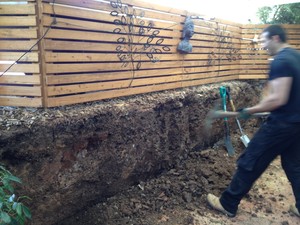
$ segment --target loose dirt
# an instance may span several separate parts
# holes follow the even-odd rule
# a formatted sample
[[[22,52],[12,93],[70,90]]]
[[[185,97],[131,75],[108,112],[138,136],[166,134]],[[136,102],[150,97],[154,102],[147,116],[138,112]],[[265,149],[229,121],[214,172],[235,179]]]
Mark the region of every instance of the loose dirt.
[[[300,225],[300,219],[289,214],[288,208],[294,201],[290,186],[280,166],[280,159],[276,159],[242,202],[237,217],[230,219],[210,209],[205,201],[207,193],[218,195],[227,187],[234,172],[236,160],[244,148],[236,124],[230,119],[231,137],[236,153],[233,157],[228,157],[222,138],[224,126],[222,119],[214,123],[211,132],[205,131],[203,124],[208,111],[219,98],[219,85],[230,85],[237,108],[244,107],[258,102],[264,84],[260,82],[230,82],[224,83],[123,98],[73,106],[69,106],[50,109],[26,109],[10,107],[0,108],[0,149],[1,161],[15,174],[21,177],[24,184],[23,194],[31,197],[30,205],[33,215],[32,225],[66,225],[197,225],[226,224],[267,225],[271,224],[282,225]],[[252,119],[242,123],[245,133],[251,138],[264,119]]]
[[[123,225],[127,224],[134,225],[212,225],[210,224],[227,225],[239,224],[248,225],[296,225],[300,224],[300,219],[292,215],[288,212],[289,205],[294,203],[294,199],[290,185],[280,165],[280,158],[276,159],[262,176],[255,184],[250,192],[241,202],[237,216],[234,218],[229,218],[212,210],[206,203],[206,197],[207,193],[212,193],[218,195],[225,189],[228,184],[235,169],[235,162],[244,148],[243,143],[239,140],[240,135],[236,129],[232,134],[232,139],[236,152],[235,157],[228,157],[227,153],[222,140],[218,142],[211,148],[205,150],[190,152],[187,156],[172,169],[148,181],[136,184],[127,191],[110,198],[106,201],[95,205],[58,224],[59,225],[68,225],[72,224],[85,225]],[[252,119],[246,123],[245,132],[250,138],[263,121]]]

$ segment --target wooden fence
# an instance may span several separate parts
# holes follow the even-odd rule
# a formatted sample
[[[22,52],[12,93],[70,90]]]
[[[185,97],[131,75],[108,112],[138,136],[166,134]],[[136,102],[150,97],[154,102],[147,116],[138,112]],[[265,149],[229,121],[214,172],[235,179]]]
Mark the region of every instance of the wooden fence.
[[[242,59],[239,66],[240,68],[239,79],[258,79],[267,78],[268,68],[269,62],[268,58],[270,58],[266,53],[266,51],[261,49],[258,43],[249,41],[248,40],[258,36],[266,25],[242,25],[241,38],[242,36],[241,46],[240,50],[242,55]],[[299,36],[300,28],[300,24],[298,25],[282,25],[286,30],[288,37],[288,43],[292,45],[296,49],[300,50],[300,34]]]
[[[217,19],[206,18],[202,15],[168,7],[164,7],[136,0],[113,0],[109,1],[83,0],[26,0],[5,0],[5,4],[0,4],[0,64],[0,102],[0,106],[52,107],[151,92],[225,81],[243,79],[261,79],[266,77],[268,65],[268,57],[260,47],[258,43],[252,41],[261,31],[264,25],[245,25]],[[187,16],[192,16],[194,24],[194,34],[189,42],[193,47],[192,53],[186,54],[178,54],[177,47],[181,40],[184,21]],[[300,49],[299,37],[300,25],[285,25],[288,29],[291,44]],[[18,1],[19,5],[7,4]]]

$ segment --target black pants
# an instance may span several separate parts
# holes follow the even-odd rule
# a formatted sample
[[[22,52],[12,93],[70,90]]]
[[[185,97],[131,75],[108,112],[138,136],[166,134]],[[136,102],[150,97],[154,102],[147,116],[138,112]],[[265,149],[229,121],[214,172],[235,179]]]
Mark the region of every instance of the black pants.
[[[222,194],[220,201],[223,207],[228,211],[235,214],[237,212],[238,206],[241,200],[249,191],[254,183],[262,174],[273,160],[279,155],[281,156],[281,164],[288,178],[291,183],[296,202],[296,206],[300,212],[300,123],[287,123],[274,120],[268,119],[261,127],[253,137],[245,151],[240,157],[237,162],[237,170],[229,186]]]

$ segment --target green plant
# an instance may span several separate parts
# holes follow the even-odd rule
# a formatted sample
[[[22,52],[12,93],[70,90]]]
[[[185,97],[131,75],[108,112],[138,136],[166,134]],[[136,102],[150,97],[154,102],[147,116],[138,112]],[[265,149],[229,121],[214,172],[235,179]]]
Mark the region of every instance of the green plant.
[[[300,3],[298,2],[296,3],[295,3],[275,5],[271,7],[269,6],[265,6],[258,9],[257,14],[258,17],[262,23],[267,24],[299,24],[300,22]]]
[[[14,193],[13,183],[17,183],[21,184],[22,183],[20,179],[14,175],[4,167],[0,165],[0,225],[23,225],[27,219],[31,219],[31,215],[30,210],[20,201],[29,197],[23,196],[16,198],[16,195]]]

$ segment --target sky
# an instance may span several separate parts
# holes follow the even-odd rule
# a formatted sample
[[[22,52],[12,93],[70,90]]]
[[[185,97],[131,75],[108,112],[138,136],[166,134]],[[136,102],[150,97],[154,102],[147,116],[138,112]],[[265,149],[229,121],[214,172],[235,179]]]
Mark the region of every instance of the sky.
[[[245,24],[250,23],[249,18],[251,21],[251,23],[258,23],[259,21],[256,15],[258,8],[264,6],[272,6],[278,4],[284,4],[289,3],[300,2],[300,1],[286,0],[204,0],[143,0],[144,1],[148,1],[157,4],[167,6],[174,8],[184,9],[193,12],[205,15],[209,17],[214,17],[227,20],[234,22],[244,23]]]

